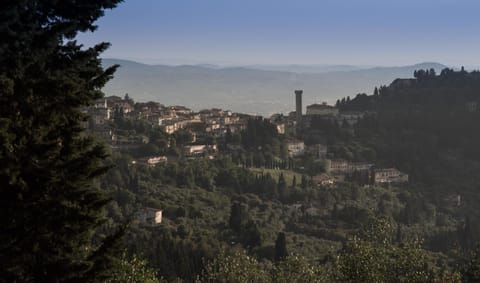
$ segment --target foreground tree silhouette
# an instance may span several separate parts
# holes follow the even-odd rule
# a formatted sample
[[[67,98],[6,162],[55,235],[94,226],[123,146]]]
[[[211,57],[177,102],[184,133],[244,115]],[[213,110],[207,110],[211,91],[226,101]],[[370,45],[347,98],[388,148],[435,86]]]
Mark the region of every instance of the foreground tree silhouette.
[[[101,164],[106,155],[103,147],[82,132],[81,122],[86,119],[80,110],[102,96],[100,89],[112,76],[115,66],[104,70],[98,57],[108,46],[105,42],[87,50],[72,40],[78,32],[95,30],[94,21],[103,15],[105,9],[114,8],[121,0],[64,0],[60,1],[36,0],[5,0],[0,3],[0,211],[0,281],[15,282],[87,282],[106,279],[107,273],[102,272],[108,265],[105,255],[107,247],[102,242],[92,245],[93,230],[101,224],[102,219],[101,212],[108,199],[92,181],[107,169]]]

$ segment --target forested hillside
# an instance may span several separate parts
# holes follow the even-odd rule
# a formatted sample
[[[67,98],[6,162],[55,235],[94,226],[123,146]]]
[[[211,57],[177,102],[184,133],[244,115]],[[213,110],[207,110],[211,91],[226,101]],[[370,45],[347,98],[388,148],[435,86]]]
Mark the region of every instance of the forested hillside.
[[[240,281],[277,282],[333,281],[352,282],[365,281],[386,282],[473,282],[477,280],[476,246],[480,229],[478,202],[478,177],[475,172],[480,168],[478,119],[480,115],[476,107],[479,100],[479,74],[445,69],[438,77],[431,71],[417,71],[415,79],[394,81],[390,86],[382,86],[371,95],[361,94],[352,99],[338,100],[338,107],[344,111],[358,111],[366,113],[355,126],[312,124],[313,128],[322,128],[333,154],[354,161],[371,161],[378,166],[397,167],[411,176],[410,183],[401,185],[373,185],[352,176],[332,186],[315,186],[305,167],[291,166],[283,170],[260,168],[253,160],[281,158],[283,139],[262,120],[251,120],[244,131],[234,139],[216,140],[220,144],[241,146],[245,152],[226,151],[215,159],[184,159],[153,167],[132,165],[134,152],[114,152],[112,162],[116,165],[102,181],[102,187],[108,188],[115,200],[108,206],[113,226],[133,218],[136,210],[145,207],[162,209],[164,220],[160,226],[144,226],[133,221],[125,241],[130,253],[142,255],[157,272],[166,279],[235,281],[232,276],[246,276]],[[298,275],[292,269],[302,270]],[[299,162],[308,164],[308,159]]]
[[[348,102],[344,99],[337,102],[340,109],[358,111],[370,111],[355,127],[355,137],[353,142],[369,149],[376,155],[377,163],[396,167],[410,173],[413,192],[419,197],[419,201],[406,203],[416,212],[420,212],[429,202],[435,214],[437,228],[448,219],[451,223],[450,230],[442,231],[430,231],[431,248],[445,251],[457,245],[471,249],[478,240],[479,218],[479,210],[476,204],[479,200],[478,171],[480,167],[479,143],[480,139],[479,128],[480,72],[454,71],[446,68],[438,76],[433,70],[420,70],[415,72],[416,80],[396,80],[389,87],[384,86],[375,90],[373,95],[360,94]],[[418,218],[418,213],[413,213],[412,217]]]
[[[368,115],[355,126],[355,142],[371,148],[375,152],[378,162],[396,166],[410,173],[415,184],[423,191],[432,193],[461,194],[464,200],[462,207],[466,209],[471,208],[477,197],[478,182],[477,171],[480,159],[478,144],[480,140],[480,126],[478,122],[480,117],[479,104],[480,73],[444,69],[439,76],[432,70],[422,70],[415,72],[416,80],[396,80],[388,87],[383,86],[375,90],[373,95],[360,94],[350,101],[341,100],[337,103],[341,109],[348,110],[371,111]],[[471,211],[470,215],[478,212]]]

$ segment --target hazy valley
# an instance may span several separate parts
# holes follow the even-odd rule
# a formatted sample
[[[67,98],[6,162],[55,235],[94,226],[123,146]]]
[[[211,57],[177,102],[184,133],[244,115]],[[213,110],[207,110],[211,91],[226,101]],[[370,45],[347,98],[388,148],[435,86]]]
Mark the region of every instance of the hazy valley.
[[[116,64],[120,65],[113,79],[105,86],[104,91],[109,94],[122,96],[127,93],[138,101],[157,101],[166,105],[183,105],[195,110],[216,107],[244,113],[257,114],[268,116],[274,113],[287,113],[293,110],[292,89],[305,89],[304,97],[305,105],[324,102],[332,104],[339,98],[348,96],[352,97],[359,93],[372,93],[374,87],[388,84],[397,78],[411,78],[414,70],[435,68],[438,72],[446,66],[436,63],[425,63],[401,67],[380,67],[360,69],[362,67],[348,66],[269,66],[256,65],[247,67],[234,67],[222,68],[217,66],[197,65],[174,66],[160,65],[148,65],[130,61],[114,59],[103,59],[103,65],[108,66]],[[284,71],[273,71],[278,68]]]

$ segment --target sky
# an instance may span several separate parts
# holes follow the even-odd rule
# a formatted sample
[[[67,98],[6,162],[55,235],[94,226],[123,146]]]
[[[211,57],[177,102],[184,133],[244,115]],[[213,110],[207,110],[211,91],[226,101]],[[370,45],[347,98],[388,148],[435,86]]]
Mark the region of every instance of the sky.
[[[126,0],[115,9],[107,11],[99,21],[97,32],[78,35],[78,40],[87,46],[103,41],[113,44],[103,57],[133,60],[149,64],[215,64],[219,65],[284,64],[337,64],[379,66],[399,66],[425,62],[437,62],[452,66],[480,66],[480,1],[476,0]]]

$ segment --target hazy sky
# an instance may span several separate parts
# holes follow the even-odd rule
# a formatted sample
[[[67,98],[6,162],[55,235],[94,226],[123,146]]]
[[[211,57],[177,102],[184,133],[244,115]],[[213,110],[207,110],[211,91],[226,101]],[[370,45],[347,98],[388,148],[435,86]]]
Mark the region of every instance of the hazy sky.
[[[146,63],[162,63],[177,64],[190,63],[239,64],[347,64],[374,65],[406,65],[428,61],[433,61],[455,66],[480,66],[480,0],[474,0],[127,0],[115,9],[110,11],[98,22],[99,28],[96,32],[80,35],[79,40],[87,45],[102,41],[112,42],[112,46],[103,57],[139,60]]]

